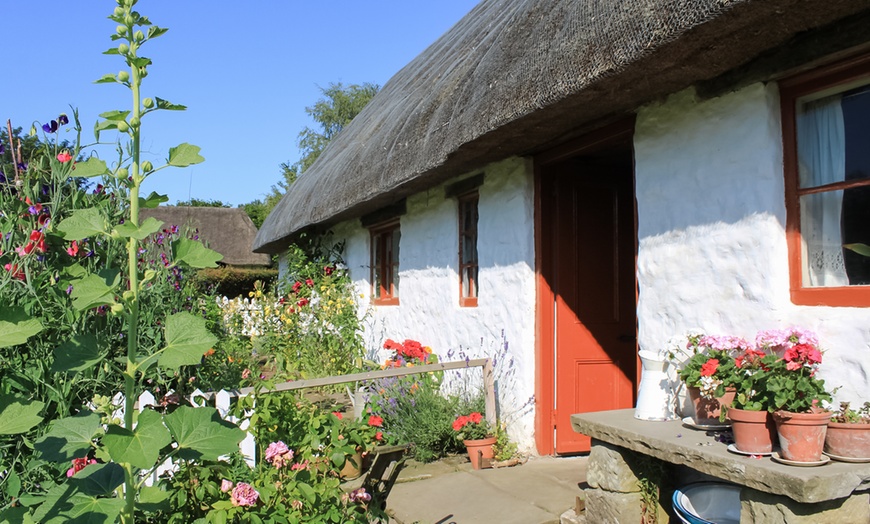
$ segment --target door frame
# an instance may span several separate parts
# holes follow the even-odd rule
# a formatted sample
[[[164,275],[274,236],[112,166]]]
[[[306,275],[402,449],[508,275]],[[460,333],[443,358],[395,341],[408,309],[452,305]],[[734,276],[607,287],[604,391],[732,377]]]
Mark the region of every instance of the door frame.
[[[554,339],[555,317],[553,313],[554,293],[543,277],[542,270],[544,262],[543,239],[542,206],[546,204],[542,191],[542,173],[545,166],[576,156],[593,152],[617,144],[627,144],[633,152],[633,139],[636,117],[632,116],[604,126],[579,138],[534,156],[534,219],[536,298],[535,355],[535,440],[537,452],[542,455],[552,455],[555,451],[555,343]],[[637,253],[637,209],[635,196],[634,211],[634,244],[635,268]],[[636,383],[640,380],[640,362],[638,357]],[[632,191],[635,195],[634,169],[632,169]]]

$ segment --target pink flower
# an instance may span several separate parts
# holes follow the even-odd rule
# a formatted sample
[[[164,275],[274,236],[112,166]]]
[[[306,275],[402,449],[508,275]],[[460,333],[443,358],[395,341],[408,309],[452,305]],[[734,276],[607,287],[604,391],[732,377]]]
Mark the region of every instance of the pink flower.
[[[291,470],[294,471],[307,469],[309,465],[309,462],[310,461],[306,460],[300,463],[295,463],[291,466]]]
[[[356,503],[368,503],[371,499],[371,495],[366,492],[364,488],[360,488],[351,492],[349,496],[349,500]]]
[[[73,158],[71,154],[67,151],[63,151],[57,155],[57,160],[61,162],[61,163],[65,163],[70,162]]]
[[[223,479],[221,483],[221,485],[220,490],[225,493],[230,491],[233,487],[233,482],[229,480],[225,479]]]
[[[260,494],[250,485],[241,481],[232,489],[231,498],[232,505],[241,507],[250,506],[254,506],[257,502]]]
[[[283,441],[279,441],[269,444],[265,453],[265,460],[273,465],[277,468],[280,468],[293,459],[294,453]]]
[[[78,254],[79,248],[77,241],[72,241],[71,245],[66,250],[66,251],[70,256],[74,257]]]
[[[246,369],[243,370],[242,375],[241,375],[243,379],[247,379],[249,378],[251,374],[251,370],[246,368]]]
[[[88,465],[98,463],[93,459],[82,458],[72,459],[72,466],[66,473],[66,477],[71,477],[77,473],[82,470]]]

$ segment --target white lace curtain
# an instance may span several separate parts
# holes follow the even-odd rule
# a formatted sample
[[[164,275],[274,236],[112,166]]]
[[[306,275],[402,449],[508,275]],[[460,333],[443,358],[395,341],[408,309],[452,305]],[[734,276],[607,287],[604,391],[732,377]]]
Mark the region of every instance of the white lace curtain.
[[[819,186],[845,180],[845,131],[840,95],[835,95],[805,104],[797,117],[799,164],[799,179],[801,188]],[[843,260],[841,225],[842,201],[843,191],[829,191],[801,197],[801,235],[803,240],[804,286],[847,286],[848,281]]]

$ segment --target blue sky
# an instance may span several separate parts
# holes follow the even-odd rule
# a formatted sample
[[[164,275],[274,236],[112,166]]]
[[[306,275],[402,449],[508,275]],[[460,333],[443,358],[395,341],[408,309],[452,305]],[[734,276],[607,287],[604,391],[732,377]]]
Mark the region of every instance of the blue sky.
[[[171,204],[189,197],[220,200],[235,206],[262,197],[280,177],[280,163],[299,159],[296,138],[302,127],[314,125],[303,110],[320,98],[320,88],[332,82],[355,83],[371,82],[381,85],[473,8],[478,0],[441,0],[434,2],[379,0],[368,2],[353,1],[201,0],[140,0],[136,9],[169,32],[145,45],[140,52],[154,61],[143,84],[143,96],[159,97],[189,107],[185,112],[156,112],[143,120],[143,153],[156,165],[161,165],[170,148],[184,141],[200,146],[207,162],[184,169],[162,170],[145,182],[144,191],[168,194]],[[73,106],[79,109],[85,143],[93,142],[93,126],[100,112],[130,108],[130,91],[117,84],[92,84],[101,75],[118,72],[124,66],[122,58],[101,54],[115,44],[110,39],[116,24],[106,18],[116,6],[112,0],[30,0],[5,4],[0,22],[4,76],[0,86],[0,121],[28,129],[32,123],[45,123]],[[110,161],[111,150],[102,149],[100,155]],[[114,140],[113,132],[100,138]]]

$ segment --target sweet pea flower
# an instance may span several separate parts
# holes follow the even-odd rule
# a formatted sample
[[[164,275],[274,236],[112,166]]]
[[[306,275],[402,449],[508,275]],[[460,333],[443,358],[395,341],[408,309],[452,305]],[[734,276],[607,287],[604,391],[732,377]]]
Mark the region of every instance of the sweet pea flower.
[[[246,507],[254,506],[257,502],[259,498],[259,493],[249,484],[240,481],[232,490],[231,499],[233,506]]]
[[[71,161],[73,158],[71,154],[67,151],[63,151],[57,155],[57,160],[62,163],[66,163]]]
[[[58,129],[58,122],[55,120],[51,120],[50,123],[42,124],[42,128],[45,133],[55,133]]]

